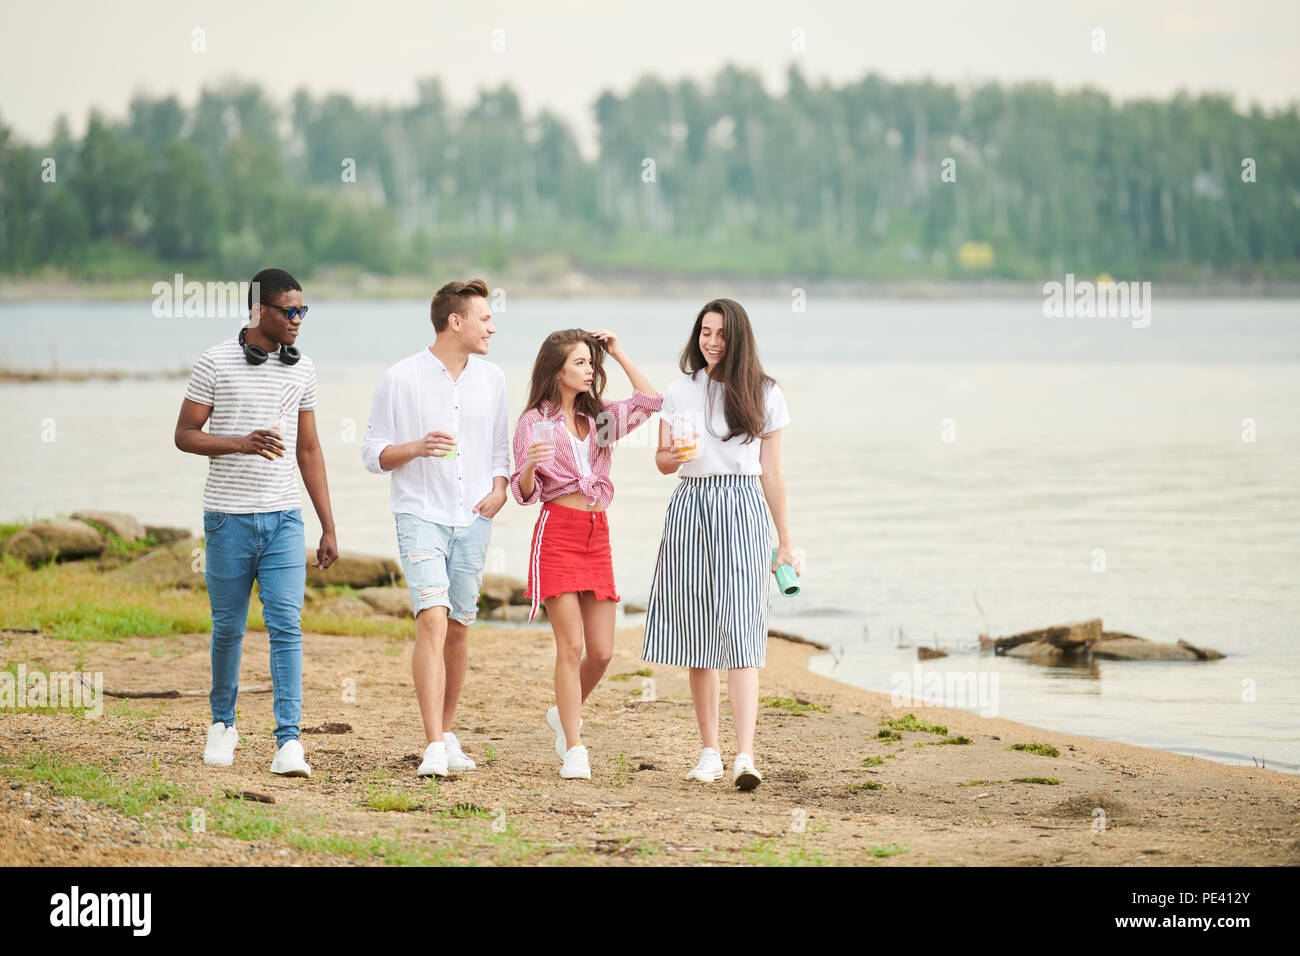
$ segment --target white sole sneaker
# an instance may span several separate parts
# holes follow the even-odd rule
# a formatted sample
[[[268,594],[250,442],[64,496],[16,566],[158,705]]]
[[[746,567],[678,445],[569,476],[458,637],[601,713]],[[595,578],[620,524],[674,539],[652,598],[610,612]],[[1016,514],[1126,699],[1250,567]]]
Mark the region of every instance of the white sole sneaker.
[[[448,769],[454,771],[476,770],[476,762],[464,753],[454,733],[446,732],[443,739],[446,744],[447,762]]]
[[[708,783],[718,781],[725,773],[725,768],[719,755],[715,753],[715,761],[706,761],[706,754],[702,752],[701,756],[695,767],[685,775],[685,779]]]
[[[447,767],[449,771],[466,771],[476,769],[476,762],[463,753],[449,753],[447,760]]]
[[[736,787],[742,791],[750,791],[758,787],[761,781],[761,776],[751,763],[743,763],[735,765],[733,781]]]
[[[417,770],[417,776],[421,777],[436,776],[445,778],[448,774],[448,753],[445,744],[440,753],[433,751],[434,744],[429,744],[422,757],[422,761]]]
[[[220,766],[232,766],[234,751],[238,743],[238,734],[234,726],[227,727],[223,724],[212,724],[209,728],[208,737],[203,758],[204,764]]]
[[[725,769],[722,765],[715,768],[701,768],[698,766],[685,774],[685,779],[708,783],[715,782],[722,778],[725,773]]]
[[[587,750],[584,745],[579,745],[566,752],[563,765],[560,771],[560,777],[567,779],[590,779],[591,775]]]
[[[271,772],[281,776],[296,777],[310,777],[311,770],[305,759],[301,745],[298,740],[289,740],[278,749],[270,768]]]
[[[556,706],[552,706],[546,713],[546,724],[556,734],[555,747],[557,756],[564,758],[568,749],[566,739]],[[580,728],[584,724],[580,717]]]

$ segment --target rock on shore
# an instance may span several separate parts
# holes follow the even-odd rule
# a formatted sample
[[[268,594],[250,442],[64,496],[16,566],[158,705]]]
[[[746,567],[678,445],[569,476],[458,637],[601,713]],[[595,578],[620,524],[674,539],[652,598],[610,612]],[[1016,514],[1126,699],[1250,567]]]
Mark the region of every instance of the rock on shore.
[[[981,634],[981,649],[994,649],[996,654],[1028,659],[1036,663],[1051,663],[1058,660],[1072,660],[1088,655],[1096,658],[1118,660],[1210,660],[1222,658],[1223,654],[1214,650],[1199,648],[1181,639],[1176,643],[1157,642],[1126,633],[1103,631],[1101,618],[1095,618],[992,639]]]
[[[24,561],[34,567],[54,559],[65,561],[97,556],[103,553],[107,546],[107,540],[100,532],[84,521],[72,519],[49,519],[35,522],[28,527],[14,534],[5,542],[4,553]]]

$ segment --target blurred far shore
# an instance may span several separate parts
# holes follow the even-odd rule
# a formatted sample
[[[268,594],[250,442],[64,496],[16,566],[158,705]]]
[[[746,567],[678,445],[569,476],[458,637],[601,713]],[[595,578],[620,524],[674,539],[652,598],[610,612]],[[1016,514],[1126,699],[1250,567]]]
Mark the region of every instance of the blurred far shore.
[[[534,299],[585,299],[707,298],[717,294],[739,299],[873,299],[934,300],[1042,298],[1046,282],[1059,282],[1061,278],[1049,276],[1039,279],[975,279],[873,278],[820,280],[622,270],[584,270],[541,260],[520,263],[516,269],[500,270],[472,263],[451,263],[427,275],[387,275],[346,268],[320,270],[302,280],[314,300],[415,300],[429,298],[449,275],[485,276],[494,289],[504,289],[512,296]],[[0,302],[69,301],[153,301],[157,282],[175,289],[175,273],[153,277],[88,280],[49,270],[37,275],[0,277]],[[1152,282],[1153,292],[1166,299],[1225,298],[1300,298],[1300,280],[1245,275],[1156,280]],[[183,272],[183,283],[247,282],[249,277]],[[1109,275],[1075,275],[1078,281],[1106,282]]]

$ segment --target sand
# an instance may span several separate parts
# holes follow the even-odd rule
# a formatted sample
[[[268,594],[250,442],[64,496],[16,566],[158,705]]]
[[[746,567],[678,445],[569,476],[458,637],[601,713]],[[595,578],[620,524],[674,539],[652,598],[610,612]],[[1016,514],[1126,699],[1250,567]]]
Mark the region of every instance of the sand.
[[[760,685],[763,697],[803,700],[823,711],[761,707],[755,756],[764,781],[754,792],[738,793],[729,780],[702,785],[682,779],[699,753],[685,670],[640,661],[640,628],[619,630],[609,676],[652,668],[656,700],[645,702],[641,676],[602,682],[584,707],[584,740],[591,754],[592,780],[564,781],[543,716],[552,699],[553,642],[549,630],[476,627],[471,634],[470,667],[455,729],[478,766],[432,785],[414,776],[424,742],[409,671],[412,642],[312,634],[305,636],[304,727],[346,722],[350,733],[303,735],[313,777],[287,780],[268,773],[274,750],[270,694],[245,694],[239,701],[240,745],[233,768],[207,767],[200,761],[209,719],[206,697],[105,702],[104,716],[92,721],[64,713],[19,713],[0,716],[0,865],[90,865],[367,864],[407,858],[320,845],[324,835],[385,842],[428,862],[657,865],[808,863],[870,865],[1292,865],[1300,863],[1300,777],[1054,732],[947,708],[892,707],[889,696],[860,690],[806,670],[810,647],[773,639]],[[20,767],[39,753],[107,769],[118,783],[161,775],[210,808],[228,806],[225,789],[272,795],[275,804],[239,804],[300,834],[192,832],[193,809],[169,799],[140,819],[25,776]],[[207,634],[86,645],[83,670],[101,672],[107,685],[208,688]],[[74,645],[30,635],[3,633],[6,659],[51,669],[73,669]],[[909,712],[971,739],[970,745],[914,745],[942,739],[933,733],[905,732],[897,744],[875,738],[882,721]],[[245,640],[241,681],[269,683],[266,634],[250,631]],[[1060,757],[1005,750],[1012,743],[1053,744]],[[414,801],[415,809],[372,809],[375,794]],[[723,720],[724,761],[735,755],[728,717]],[[1058,785],[1012,782],[1021,778],[1058,778]]]

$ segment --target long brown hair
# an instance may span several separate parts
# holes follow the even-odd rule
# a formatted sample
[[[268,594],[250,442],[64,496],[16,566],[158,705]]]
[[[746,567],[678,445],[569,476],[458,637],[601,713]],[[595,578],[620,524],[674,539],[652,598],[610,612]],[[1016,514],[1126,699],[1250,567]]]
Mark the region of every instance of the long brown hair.
[[[590,350],[593,383],[590,389],[575,396],[574,406],[575,414],[587,415],[596,422],[605,413],[601,398],[606,382],[606,374],[603,367],[605,350],[599,341],[583,329],[568,329],[553,332],[543,341],[536,358],[532,372],[530,389],[525,411],[539,407],[544,401],[549,402],[553,409],[560,408],[561,400],[558,378],[574,345],[581,343],[586,344]]]
[[[758,357],[754,334],[748,315],[740,304],[731,299],[719,298],[706,303],[698,314],[689,339],[679,361],[681,371],[693,376],[704,369],[707,376],[707,363],[699,345],[703,319],[708,313],[719,313],[723,320],[722,332],[725,343],[725,349],[715,376],[711,376],[707,387],[712,390],[714,381],[724,384],[723,408],[728,430],[724,442],[737,435],[745,435],[745,445],[760,435],[766,421],[765,392],[768,384],[775,381],[764,372]]]

